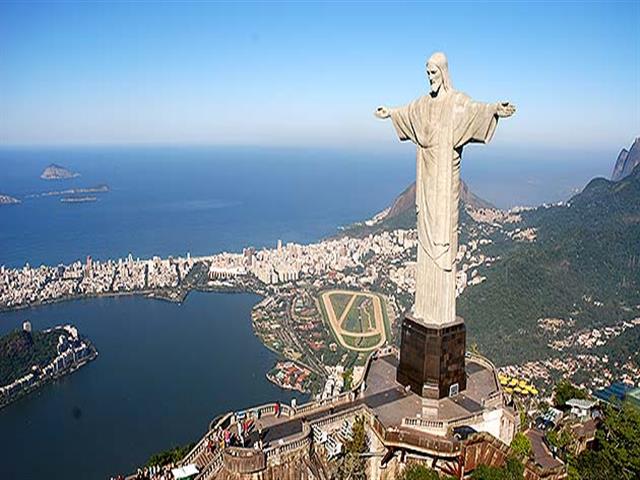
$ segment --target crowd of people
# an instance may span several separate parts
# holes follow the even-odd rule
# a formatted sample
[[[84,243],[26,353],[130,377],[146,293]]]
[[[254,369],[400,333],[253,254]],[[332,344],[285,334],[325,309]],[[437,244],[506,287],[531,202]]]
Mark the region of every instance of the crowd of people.
[[[175,480],[171,470],[177,467],[175,463],[171,463],[163,466],[151,466],[138,469],[132,477],[127,477],[136,480]],[[109,480],[125,480],[125,477],[121,475],[114,476]]]
[[[207,435],[205,447],[207,452],[212,455],[228,447],[238,447],[263,449],[265,433],[260,419],[261,415],[260,410],[255,410],[236,413],[226,428],[219,427]],[[175,462],[165,465],[139,468],[134,476],[128,478],[135,480],[174,480],[172,469],[176,468]],[[278,418],[283,410],[279,402],[274,405],[274,415]],[[125,480],[125,476],[117,475],[109,480]],[[255,432],[255,436],[251,435]]]
[[[262,424],[260,421],[260,410],[237,413],[227,428],[220,427],[211,433],[207,439],[207,449],[210,453],[214,453],[218,449],[223,449],[227,447],[234,446],[246,448],[255,448],[262,449],[264,445],[264,433]],[[279,417],[281,413],[281,407],[279,403],[276,403],[274,409],[274,416]],[[252,441],[251,434],[257,432],[257,440]]]

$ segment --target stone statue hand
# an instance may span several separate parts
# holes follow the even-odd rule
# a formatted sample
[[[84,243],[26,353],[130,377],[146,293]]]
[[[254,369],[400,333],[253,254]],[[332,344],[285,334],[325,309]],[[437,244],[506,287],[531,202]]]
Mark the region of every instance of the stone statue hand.
[[[501,102],[497,104],[497,106],[496,115],[499,117],[504,118],[512,116],[515,113],[516,109],[515,105],[511,104],[508,102]]]
[[[390,117],[390,111],[387,107],[383,106],[379,106],[374,113],[375,116],[381,119],[385,119]]]

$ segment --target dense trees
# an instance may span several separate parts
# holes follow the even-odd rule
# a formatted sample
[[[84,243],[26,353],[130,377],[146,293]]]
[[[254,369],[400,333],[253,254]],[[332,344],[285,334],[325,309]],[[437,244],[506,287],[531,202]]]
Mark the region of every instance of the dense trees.
[[[22,330],[15,330],[0,338],[0,386],[11,383],[17,379],[29,373],[32,366],[37,365],[43,368],[57,356],[57,343],[60,333],[55,331],[45,332],[34,331],[30,333]]]
[[[480,465],[473,473],[471,477],[472,480],[523,480],[524,467],[520,460],[511,456],[503,467],[490,467],[486,465]]]
[[[576,459],[570,459],[570,472],[573,479],[590,480],[609,480],[613,479],[626,480],[634,480],[640,478],[640,409],[626,402],[618,409],[609,406],[605,409],[603,422],[596,434],[597,445],[595,450],[582,452]]]
[[[610,325],[633,317],[628,308],[638,304],[640,299],[640,224],[636,221],[640,213],[640,169],[636,174],[616,183],[600,179],[592,181],[582,193],[572,198],[569,206],[539,208],[522,214],[523,222],[503,228],[537,228],[537,239],[533,242],[500,242],[497,235],[483,253],[502,259],[480,274],[487,276],[486,282],[465,290],[458,300],[458,313],[465,318],[470,339],[477,341],[482,351],[498,364],[519,363],[524,361],[547,358],[556,353],[548,347],[550,335],[537,328],[537,319],[544,318],[572,319],[572,330]],[[612,361],[622,361],[637,354],[637,340],[629,339],[630,332],[615,339],[623,348],[610,344],[600,347],[598,353],[607,353]],[[571,354],[579,350],[579,346],[573,345]]]
[[[511,448],[513,452],[517,457],[521,459],[525,459],[529,457],[532,452],[532,448],[530,440],[522,432],[518,432],[514,437],[511,444]]]
[[[163,466],[168,464],[177,462],[181,460],[195,447],[195,442],[187,445],[181,446],[177,446],[168,450],[163,451],[155,454],[151,456],[146,465],[147,466]]]
[[[364,417],[358,416],[353,425],[351,438],[345,444],[345,454],[340,463],[335,480],[367,480],[366,467],[366,462],[362,455],[368,450],[366,433],[364,422]]]
[[[555,406],[560,407],[565,406],[566,402],[572,398],[583,399],[589,398],[586,391],[577,387],[573,385],[567,380],[562,380],[558,382],[554,390],[554,402]]]

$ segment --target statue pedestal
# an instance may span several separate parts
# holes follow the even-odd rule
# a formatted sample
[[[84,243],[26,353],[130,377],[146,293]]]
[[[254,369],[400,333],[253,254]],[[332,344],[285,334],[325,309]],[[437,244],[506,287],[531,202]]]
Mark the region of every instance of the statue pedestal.
[[[401,385],[409,386],[412,392],[429,399],[439,399],[456,395],[466,389],[465,359],[466,337],[466,329],[462,317],[457,317],[455,322],[439,325],[426,323],[407,314],[403,320],[401,341],[400,356],[396,379]]]

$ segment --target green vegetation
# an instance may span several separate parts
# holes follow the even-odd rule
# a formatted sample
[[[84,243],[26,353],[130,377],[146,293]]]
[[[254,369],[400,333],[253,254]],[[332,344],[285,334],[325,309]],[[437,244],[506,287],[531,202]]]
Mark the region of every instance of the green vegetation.
[[[31,333],[28,333],[21,330],[14,330],[0,338],[0,385],[6,385],[31,372],[31,366],[37,365],[43,367],[50,363],[57,355],[57,342],[60,334],[54,331],[45,333],[36,331]]]
[[[353,367],[349,367],[344,371],[343,376],[344,386],[344,390],[347,391],[351,389],[352,388],[353,376]]]
[[[365,459],[361,455],[368,451],[366,433],[364,423],[364,417],[358,416],[353,425],[352,436],[345,444],[345,454],[339,465],[336,479],[367,480],[366,465]]]
[[[436,471],[427,467],[427,466],[419,464],[411,464],[406,468],[401,476],[396,479],[399,480],[449,480],[449,479],[453,480],[455,477],[446,476],[442,476]]]
[[[363,355],[343,346],[343,343],[349,347],[373,350],[381,341],[381,334],[376,334],[369,337],[361,337],[360,332],[360,327],[358,326],[357,331],[350,334],[346,334],[341,331],[340,334],[336,333],[332,324],[329,319],[327,308],[324,301],[318,301],[323,320],[327,327],[326,331],[330,332],[330,337],[326,336],[327,343],[334,342],[338,345],[338,349],[334,352],[323,352],[323,361],[327,364],[332,364],[331,359],[338,360],[347,367],[355,365],[364,365],[369,351]],[[373,299],[368,295],[354,293],[357,297],[348,313],[354,315],[359,325],[360,320],[358,319],[359,313],[358,306],[366,302],[366,308],[370,315],[373,325],[380,328],[375,317],[375,312],[373,304]],[[391,338],[390,334],[391,332],[384,299],[382,296],[378,296],[381,303],[382,311],[382,325],[385,329],[387,339]],[[333,305],[333,299],[337,294],[330,291],[326,291],[322,294],[328,295]],[[340,360],[346,351],[348,354],[346,361]],[[346,320],[343,325],[347,323]]]
[[[155,454],[151,456],[146,465],[147,466],[163,466],[171,463],[175,463],[181,460],[195,447],[196,443],[195,442],[190,444],[182,446],[177,446],[172,448]]]
[[[589,398],[587,392],[573,385],[567,380],[563,380],[558,382],[554,390],[554,402],[555,406],[560,407],[565,406],[566,402],[572,398],[583,399]]]
[[[537,320],[541,318],[574,319],[573,330],[609,325],[637,316],[633,310],[640,302],[640,168],[636,168],[632,175],[617,183],[595,178],[582,192],[571,199],[569,206],[539,208],[522,214],[522,223],[506,227],[511,229],[533,227],[537,229],[537,239],[533,242],[500,241],[497,237],[484,251],[489,255],[502,257],[491,267],[486,282],[465,290],[458,300],[458,312],[465,318],[470,337],[477,341],[482,351],[499,364],[505,364],[547,358],[555,352],[548,347],[550,334],[537,328]],[[609,348],[610,361],[628,360],[628,355],[638,356],[637,334],[622,352]]]
[[[562,429],[558,430],[551,430],[546,433],[546,437],[550,444],[562,450],[569,446],[573,440],[570,433],[567,429]]]
[[[511,456],[503,467],[492,467],[485,465],[481,465],[475,470],[471,476],[472,480],[524,480],[524,465],[516,458]]]
[[[363,333],[376,328],[375,327],[376,323],[373,305],[371,298],[366,296],[358,296],[352,305],[342,326],[347,331],[355,333]]]
[[[343,335],[343,339],[346,344],[352,347],[361,348],[372,348],[376,346],[380,342],[381,338],[380,334],[366,337]]]
[[[351,294],[335,293],[330,295],[329,299],[330,301],[337,319],[339,319],[344,311],[345,308],[352,296]]]
[[[513,452],[519,459],[525,459],[529,457],[532,453],[532,448],[531,443],[528,437],[522,432],[518,432],[514,437],[510,445]]]
[[[586,480],[609,480],[613,479],[630,480],[640,478],[640,410],[626,401],[619,410],[610,406],[605,407],[603,423],[596,433],[597,446],[595,450],[587,450],[583,452],[576,458],[569,458],[570,471],[572,478]]]
[[[371,234],[376,234],[385,231],[392,231],[398,229],[409,229],[416,228],[416,221],[417,217],[415,208],[409,208],[399,213],[395,216],[386,219],[372,226],[368,226],[363,223],[354,224],[344,229],[342,234],[354,237],[365,237]]]
[[[341,326],[344,330],[355,333],[361,333],[366,330],[363,328],[361,315],[358,307],[365,298],[366,297],[357,296],[350,309],[347,313],[347,315]]]

